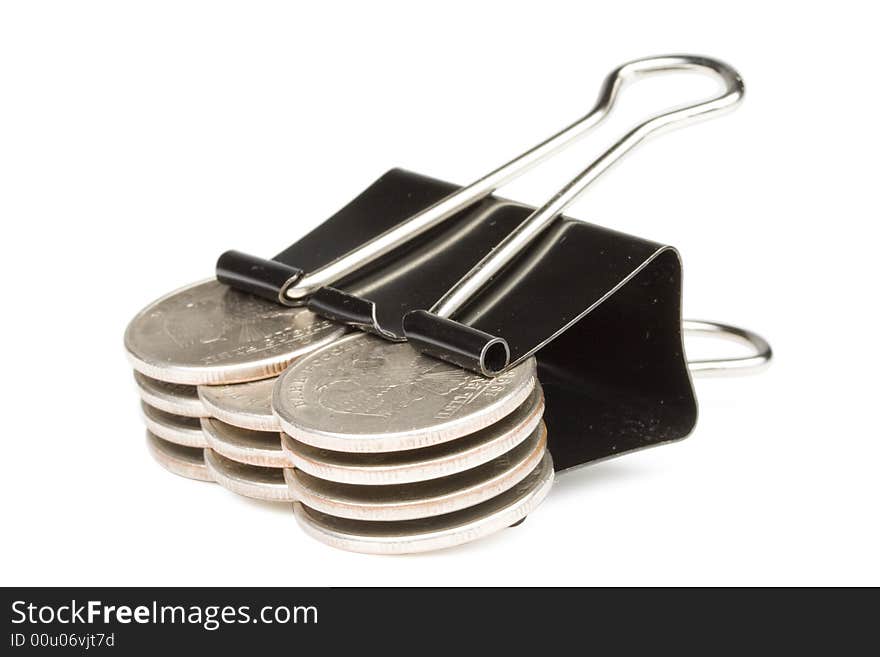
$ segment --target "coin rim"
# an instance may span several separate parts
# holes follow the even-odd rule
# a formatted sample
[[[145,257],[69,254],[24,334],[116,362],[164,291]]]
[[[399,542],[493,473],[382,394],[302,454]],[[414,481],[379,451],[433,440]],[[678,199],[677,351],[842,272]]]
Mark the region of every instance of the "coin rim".
[[[492,472],[490,476],[471,482],[459,489],[415,500],[374,502],[358,500],[350,494],[343,500],[321,491],[317,491],[300,476],[301,471],[291,468],[284,469],[284,476],[294,498],[310,508],[332,516],[365,521],[394,521],[415,519],[447,514],[484,502],[503,493],[517,485],[537,467],[546,451],[547,439],[546,426],[542,423],[531,435],[538,434],[535,444],[517,461],[501,472]],[[413,484],[392,486],[398,490]],[[491,465],[490,461],[474,469]],[[498,459],[505,458],[508,454],[502,454]],[[360,488],[375,488],[367,486],[356,486]],[[519,449],[522,443],[511,450]]]
[[[170,442],[186,447],[203,448],[208,446],[202,428],[196,429],[185,426],[180,426],[168,423],[164,418],[154,415],[154,412],[164,413],[171,416],[189,420],[198,419],[178,415],[156,408],[141,399],[141,411],[144,422],[147,428],[158,437]]]
[[[215,452],[207,447],[204,451],[204,458],[206,466],[214,481],[224,488],[241,496],[264,501],[277,502],[293,502],[289,489],[283,478],[282,470],[274,468],[261,468],[267,470],[276,470],[282,478],[280,484],[268,484],[262,481],[251,480],[238,474],[230,473],[224,462],[226,461],[245,468],[257,468],[257,466],[235,462]]]
[[[268,416],[252,413],[246,413],[218,405],[215,399],[210,398],[211,390],[218,388],[224,388],[231,385],[246,385],[257,381],[249,381],[244,383],[220,385],[200,385],[196,387],[198,396],[201,402],[207,410],[206,416],[213,416],[230,425],[245,429],[249,429],[257,431],[280,432],[280,424],[271,409],[271,392],[270,396],[270,411]]]
[[[281,449],[281,438],[279,432],[257,431],[234,426],[214,417],[200,418],[202,430],[209,448],[218,454],[226,458],[243,464],[269,468],[289,468],[291,464],[287,456]],[[266,448],[243,447],[231,442],[221,433],[227,427],[237,431],[246,431],[258,433],[275,434],[279,446],[277,450]]]
[[[413,483],[451,475],[477,467],[506,453],[530,437],[541,421],[545,407],[543,388],[537,383],[523,405],[530,403],[532,396],[537,397],[529,408],[525,420],[508,431],[464,451],[448,453],[430,460],[413,461],[401,464],[360,466],[356,464],[343,464],[323,461],[312,455],[302,454],[292,442],[293,438],[281,432],[281,445],[291,465],[313,476],[342,484],[371,485],[391,485]],[[498,423],[503,422],[519,410],[521,406],[493,424],[479,431],[491,432]],[[443,443],[453,450],[456,441],[470,436],[463,437]],[[358,456],[343,451],[344,456]],[[310,449],[321,449],[307,445]]]
[[[531,357],[515,367],[529,367],[532,371],[521,387],[502,397],[492,405],[475,414],[450,419],[431,427],[378,434],[360,434],[356,435],[327,430],[309,429],[294,424],[297,418],[295,413],[282,407],[280,403],[285,380],[295,372],[297,366],[319,356],[323,350],[340,346],[340,342],[325,346],[299,359],[279,377],[274,389],[272,401],[273,413],[278,417],[282,431],[298,441],[320,448],[343,452],[362,452],[366,453],[404,451],[426,447],[446,442],[476,432],[496,422],[515,410],[530,394],[537,382],[535,358]],[[365,339],[383,340],[374,335],[351,335],[351,339]],[[395,345],[404,344],[382,341],[387,344]]]
[[[155,461],[168,472],[187,479],[205,482],[214,482],[205,464],[203,454],[200,461],[193,458],[185,458],[175,452],[174,448],[190,449],[197,453],[202,451],[198,448],[184,446],[162,439],[146,429],[146,435],[148,450]]]
[[[186,417],[199,418],[211,415],[198,397],[192,398],[182,397],[162,388],[163,385],[185,385],[183,384],[173,384],[150,377],[134,369],[133,374],[140,398],[151,406],[170,413]],[[194,390],[197,395],[197,388],[193,386]]]
[[[486,515],[457,526],[445,527],[441,526],[434,530],[401,537],[363,536],[326,527],[308,513],[308,508],[300,502],[293,502],[294,514],[301,528],[314,539],[333,547],[353,552],[390,555],[432,551],[458,546],[493,534],[522,520],[540,504],[549,492],[554,479],[552,458],[547,450],[537,468],[541,469],[539,477],[531,487],[509,504]],[[482,504],[490,504],[490,500]]]

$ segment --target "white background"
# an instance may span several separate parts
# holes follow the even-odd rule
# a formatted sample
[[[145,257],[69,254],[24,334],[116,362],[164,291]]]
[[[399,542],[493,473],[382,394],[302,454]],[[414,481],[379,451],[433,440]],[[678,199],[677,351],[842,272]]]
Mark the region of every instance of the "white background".
[[[3,534],[1,584],[189,585],[534,584],[880,584],[878,525],[877,318],[877,21],[861,3],[543,2],[444,3],[5,2],[0,10],[0,218],[2,229]],[[685,316],[739,322],[768,336],[777,358],[766,374],[745,379],[696,381],[702,418],[688,440],[561,476],[546,502],[521,527],[468,546],[429,555],[386,559],[335,551],[307,538],[286,508],[250,502],[214,486],[173,477],[151,461],[145,447],[136,394],[121,343],[126,322],[139,308],[166,291],[211,274],[215,257],[227,247],[269,256],[327,217],[388,168],[399,166],[465,184],[587,112],[606,73],[627,59],[671,52],[704,52],[739,68],[748,90],[738,112],[653,140],[605,177],[570,211],[571,215],[679,247],[685,262]],[[505,196],[538,204],[634,120],[655,109],[712,93],[713,83],[697,75],[642,82],[624,93],[618,114],[590,138],[503,192]]]

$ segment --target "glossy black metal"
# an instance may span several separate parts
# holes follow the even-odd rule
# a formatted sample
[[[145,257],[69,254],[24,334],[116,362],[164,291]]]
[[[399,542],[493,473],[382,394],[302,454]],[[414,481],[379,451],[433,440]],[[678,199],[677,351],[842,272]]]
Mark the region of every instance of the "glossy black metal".
[[[237,251],[231,250],[221,254],[216,264],[216,278],[222,283],[276,302],[280,301],[280,296],[288,281],[295,280],[302,274],[301,270],[276,260],[268,260]]]
[[[472,343],[473,332],[504,340],[510,352],[511,365],[535,354],[546,399],[545,421],[549,431],[549,443],[557,471],[685,437],[691,432],[697,420],[697,407],[683,349],[681,327],[681,263],[676,250],[576,220],[560,219],[517,260],[449,320],[423,312],[411,312],[405,322],[408,338],[411,327],[413,346],[433,356],[485,373],[488,368],[481,361],[481,345]]]
[[[351,317],[349,323],[392,340],[402,341],[405,337],[403,319],[410,310],[430,308],[434,302],[509,234],[522,218],[519,213],[504,212],[509,202],[490,197],[460,212],[413,240],[331,286],[317,291],[308,301],[309,307],[325,316],[340,319]],[[376,196],[378,189],[388,189],[387,194],[397,196],[405,189],[407,198],[431,198],[427,205],[456,190],[455,186],[400,170],[392,170],[363,195]],[[360,221],[369,221],[374,213],[366,209]]]
[[[685,437],[694,427],[698,411],[683,351],[681,328],[681,263],[675,249],[580,221],[561,218],[450,319],[440,318],[428,312],[438,299],[533,211],[527,206],[489,197],[329,288],[321,289],[307,301],[310,308],[322,315],[396,340],[408,339],[416,349],[489,376],[534,354],[545,394],[549,444],[558,470]],[[392,170],[321,226],[274,259],[302,272],[321,266],[455,190],[455,186],[401,170]],[[239,276],[232,283],[246,289]],[[265,279],[265,290],[274,283]]]
[[[410,310],[428,308],[511,231],[524,218],[521,211],[510,213],[504,211],[509,203],[493,197],[484,200],[448,219],[411,242],[396,249],[329,287],[319,290],[307,300],[307,306],[323,315],[397,341],[404,340],[403,318]],[[311,272],[349,252],[362,242],[373,238],[456,190],[457,186],[399,169],[393,169],[384,175],[342,209],[310,233],[273,258],[293,272]],[[218,280],[276,301],[284,283],[281,276],[272,278],[270,270],[250,266],[254,262],[271,262],[235,252],[234,269],[226,253],[218,263]]]
[[[485,332],[448,319],[441,318],[423,310],[416,310],[407,314],[405,318],[406,337],[414,347],[427,354],[453,363],[463,368],[473,370],[488,376],[494,376],[506,368],[509,361],[509,350],[504,340]]]
[[[362,244],[384,233],[424,208],[443,198],[458,188],[454,185],[399,169],[392,169],[375,181],[362,193],[312,231],[272,258],[276,262],[283,264],[300,273],[312,272],[336,260]],[[240,289],[247,290],[277,301],[285,282],[268,269],[262,270],[250,266],[255,262],[265,263],[270,261],[237,252],[224,253],[217,264],[218,279]],[[393,268],[412,266],[412,258],[406,258],[410,248],[405,245],[344,281],[337,288],[346,292],[354,284],[358,292],[365,292]],[[444,227],[461,226],[461,220],[471,215],[473,209],[464,211],[444,222]],[[432,241],[447,233],[440,228],[423,235],[419,242]],[[437,286],[445,285],[446,277],[435,282]],[[484,239],[484,235],[474,235],[473,240]]]
[[[548,401],[545,415],[551,449],[557,469],[563,469],[686,437],[694,428],[697,418],[697,405],[683,349],[680,317],[681,267],[677,252],[665,248],[612,294],[590,309],[537,352],[539,375]],[[562,292],[574,292],[571,286]]]

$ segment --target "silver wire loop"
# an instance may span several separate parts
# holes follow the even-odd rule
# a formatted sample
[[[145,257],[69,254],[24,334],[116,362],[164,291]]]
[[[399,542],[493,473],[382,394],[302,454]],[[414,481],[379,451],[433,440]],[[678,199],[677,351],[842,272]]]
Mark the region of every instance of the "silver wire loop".
[[[733,326],[709,321],[691,320],[684,320],[682,324],[685,335],[693,334],[722,339],[746,345],[754,351],[750,356],[697,360],[688,360],[688,367],[693,377],[727,376],[736,376],[757,373],[766,368],[772,359],[773,354],[769,343],[762,337],[748,330]]]
[[[694,55],[673,55],[635,60],[616,69],[605,80],[596,106],[583,120],[591,120],[593,126],[609,113],[626,83],[650,75],[674,71],[698,71],[712,74],[720,78],[723,84],[723,92],[709,100],[664,112],[645,121],[629,131],[558,192],[545,204],[535,211],[440,299],[431,310],[435,315],[448,318],[466,303],[570,205],[601,175],[649,136],[687,125],[734,108],[744,96],[744,85],[738,73],[731,67],[717,60]]]
[[[414,215],[404,222],[327,265],[288,282],[283,291],[284,301],[288,303],[300,301],[321,287],[328,285],[428,230],[463,209],[488,196],[501,187],[574,142],[603,120],[611,110],[623,83],[641,76],[657,72],[679,70],[703,70],[717,74],[725,81],[726,93],[711,101],[659,116],[636,129],[645,132],[640,135],[629,134],[624,139],[640,139],[662,126],[712,113],[733,105],[741,98],[743,91],[742,81],[733,69],[719,61],[697,56],[677,55],[636,60],[618,68],[606,78],[596,103],[590,112],[553,136],[474,182]],[[613,155],[612,160],[620,156]]]

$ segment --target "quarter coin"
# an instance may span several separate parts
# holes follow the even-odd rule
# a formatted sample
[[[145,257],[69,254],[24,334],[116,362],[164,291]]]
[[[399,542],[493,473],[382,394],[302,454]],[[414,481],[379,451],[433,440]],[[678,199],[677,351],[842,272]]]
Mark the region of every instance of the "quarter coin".
[[[278,432],[257,431],[233,426],[214,418],[201,418],[201,427],[208,445],[213,451],[227,458],[238,462],[256,466],[277,468],[288,467],[290,463],[286,455],[281,449],[280,436]]]
[[[146,434],[149,451],[157,462],[167,470],[177,475],[191,479],[209,482],[213,480],[205,465],[202,449],[183,446],[163,440],[147,430]]]
[[[172,414],[190,417],[203,417],[209,415],[198,396],[196,387],[182,384],[169,383],[153,379],[135,371],[134,376],[141,398],[149,405]]]
[[[544,400],[540,385],[536,385],[525,402],[512,412],[494,424],[462,438],[420,449],[381,453],[348,453],[321,449],[297,441],[283,433],[281,439],[281,445],[289,461],[299,470],[322,479],[348,484],[381,485],[401,484],[440,478],[477,467],[508,452],[532,434],[539,423],[544,409]]]
[[[276,376],[295,358],[339,338],[345,331],[344,327],[319,317],[307,309],[286,307],[228,287],[214,280],[191,285],[159,299],[138,313],[126,328],[124,343],[130,360],[135,369],[148,376],[159,380],[190,385],[237,383]]]
[[[341,518],[310,509],[300,502],[294,503],[294,513],[300,525],[309,535],[331,546],[350,551],[377,554],[400,554],[429,551],[451,547],[479,539],[519,522],[540,504],[549,491],[553,481],[553,466],[549,452],[545,452],[540,464],[521,482],[509,490],[485,502],[448,514],[420,519],[383,522],[356,520]]]
[[[531,437],[506,454],[473,469],[443,478],[411,484],[384,486],[366,486],[329,482],[291,468],[284,470],[285,478],[295,498],[311,509],[336,517],[372,521],[399,521],[447,514],[478,504],[503,493],[522,481],[540,463],[546,449],[546,429],[542,422]]]
[[[227,423],[238,427],[260,431],[280,431],[280,424],[272,412],[272,391],[277,379],[271,378],[252,382],[236,384],[208,386],[198,386],[198,396],[211,415]]]
[[[206,447],[207,443],[198,418],[187,417],[169,413],[151,406],[143,401],[141,406],[145,423],[148,429],[159,438],[184,446],[200,448]]]
[[[243,496],[266,501],[289,502],[293,499],[284,478],[282,468],[269,468],[249,465],[230,460],[208,448],[204,452],[205,463],[214,481],[229,490]]]
[[[418,352],[406,343],[393,343],[368,334],[347,337],[297,360],[280,376],[273,392],[273,407],[283,431],[299,442],[326,449],[344,452],[386,452],[418,449],[460,438],[493,424],[515,410],[529,396],[536,383],[536,366],[533,358],[494,378],[487,378]]]

